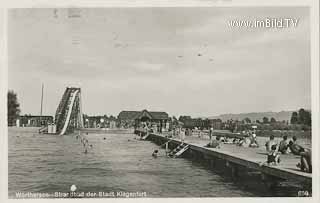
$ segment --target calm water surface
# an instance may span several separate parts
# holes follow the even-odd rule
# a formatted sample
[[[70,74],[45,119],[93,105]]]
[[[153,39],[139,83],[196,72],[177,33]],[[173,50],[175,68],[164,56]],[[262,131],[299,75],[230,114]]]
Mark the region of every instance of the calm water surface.
[[[9,130],[9,198],[15,198],[15,192],[46,192],[50,193],[59,192],[68,192],[72,184],[77,185],[77,192],[113,192],[121,191],[130,192],[146,192],[148,197],[230,197],[253,196],[261,196],[268,195],[263,191],[254,191],[244,189],[241,184],[237,184],[200,164],[186,159],[174,159],[161,156],[155,159],[151,155],[152,151],[160,147],[148,141],[139,141],[134,139],[134,135],[130,134],[90,134],[86,136],[93,148],[86,154],[80,140],[76,139],[75,135],[62,136],[54,135],[44,135],[33,132],[27,132],[19,130]],[[160,155],[164,155],[164,150],[160,148]]]

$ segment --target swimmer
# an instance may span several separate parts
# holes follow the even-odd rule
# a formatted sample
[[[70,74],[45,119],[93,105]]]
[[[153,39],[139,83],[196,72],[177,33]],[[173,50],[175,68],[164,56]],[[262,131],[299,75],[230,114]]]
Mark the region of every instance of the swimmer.
[[[158,150],[154,150],[154,152],[152,154],[153,157],[156,158],[158,157]]]
[[[86,148],[84,152],[86,155],[88,151],[87,150]]]
[[[94,145],[90,144],[90,147],[93,148],[93,146]]]
[[[106,140],[106,137],[104,137],[103,140]]]

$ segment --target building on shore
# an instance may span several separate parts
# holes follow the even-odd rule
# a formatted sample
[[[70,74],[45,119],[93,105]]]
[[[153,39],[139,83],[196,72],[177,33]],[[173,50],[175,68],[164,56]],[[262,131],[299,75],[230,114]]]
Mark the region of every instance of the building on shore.
[[[48,116],[30,115],[21,115],[23,116],[19,116],[16,120],[16,126],[19,127],[37,127],[46,126],[52,123],[53,123],[53,116]]]
[[[169,118],[168,113],[164,112],[151,111],[145,110],[141,110],[143,111],[121,111],[118,116],[119,125],[124,128],[137,127],[142,123],[147,123],[151,125],[155,125],[158,129],[158,131],[162,131],[164,129],[168,129],[169,127]]]

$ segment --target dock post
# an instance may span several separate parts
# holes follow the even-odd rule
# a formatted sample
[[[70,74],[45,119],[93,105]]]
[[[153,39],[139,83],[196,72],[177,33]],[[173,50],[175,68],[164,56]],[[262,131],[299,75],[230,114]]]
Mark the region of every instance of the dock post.
[[[238,177],[238,166],[235,164],[231,163],[228,161],[226,161],[226,167],[229,168],[230,168],[231,176],[233,180],[236,180]]]
[[[213,169],[215,168],[215,163],[216,165],[215,160],[213,157],[210,159],[210,168]]]

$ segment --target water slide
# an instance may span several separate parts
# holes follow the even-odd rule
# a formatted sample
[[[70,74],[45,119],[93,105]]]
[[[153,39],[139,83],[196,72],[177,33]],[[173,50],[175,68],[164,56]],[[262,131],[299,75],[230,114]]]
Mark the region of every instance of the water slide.
[[[67,129],[69,124],[72,111],[74,103],[75,103],[75,99],[79,90],[75,90],[77,91],[74,91],[72,96],[70,104],[68,106],[68,112],[67,117],[65,121],[64,126],[60,133],[60,135],[64,135]]]

